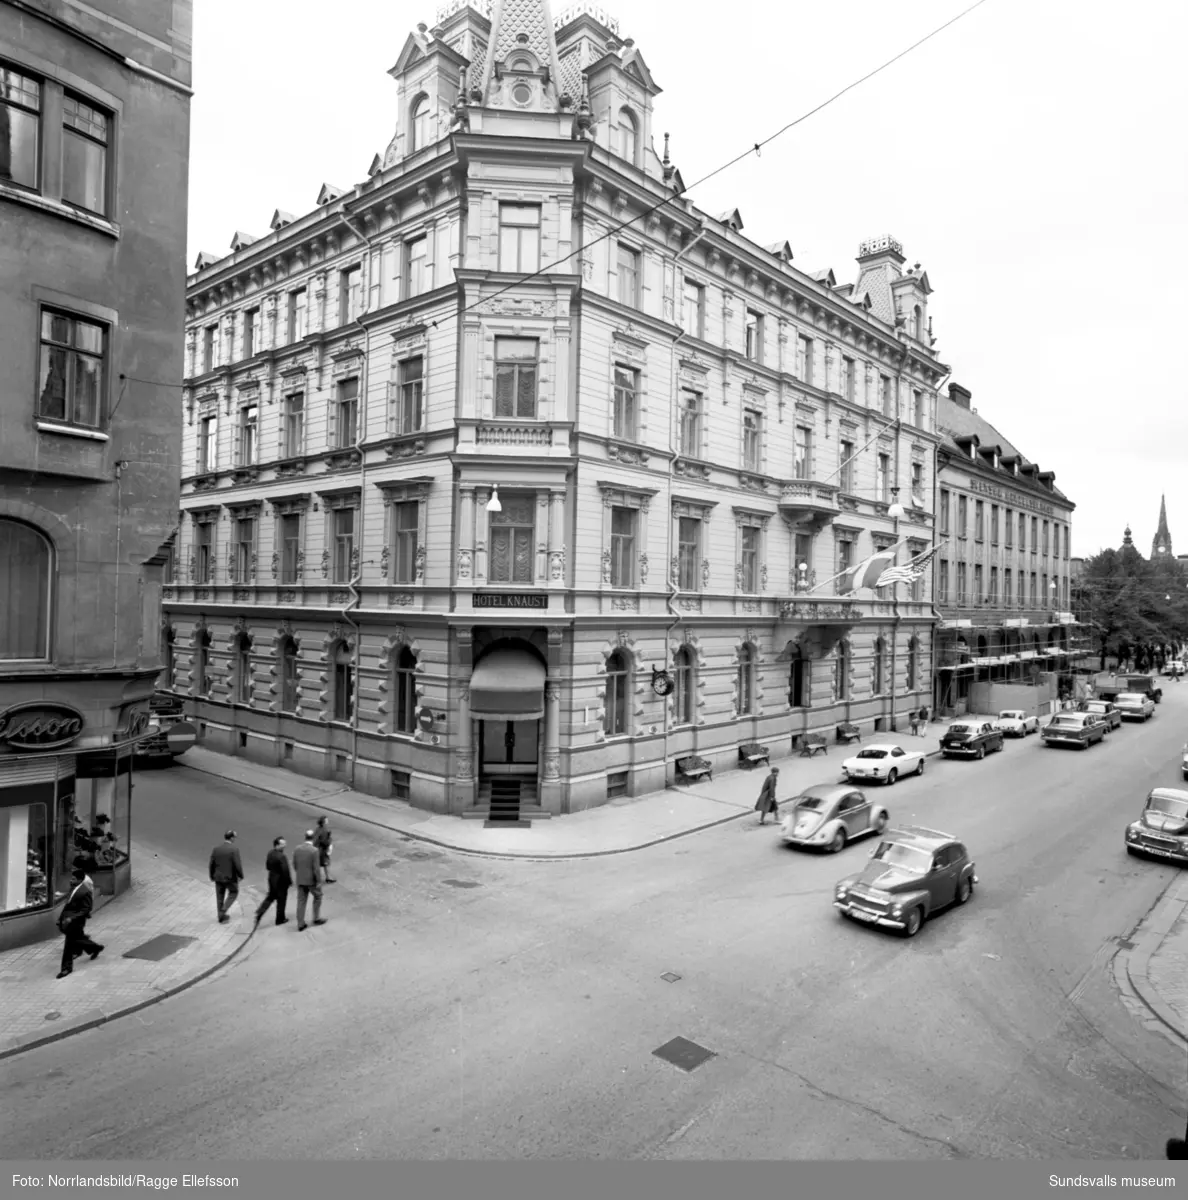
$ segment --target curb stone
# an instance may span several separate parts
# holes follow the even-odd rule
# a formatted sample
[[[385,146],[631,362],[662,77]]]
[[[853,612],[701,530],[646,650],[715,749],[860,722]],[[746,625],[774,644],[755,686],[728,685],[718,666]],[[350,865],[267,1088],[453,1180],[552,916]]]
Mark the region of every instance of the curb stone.
[[[1173,876],[1148,915],[1140,922],[1140,926],[1149,923],[1135,947],[1125,958],[1124,967],[1127,978],[1136,995],[1155,1017],[1181,1041],[1188,1040],[1182,1020],[1162,998],[1150,980],[1148,971],[1150,960],[1159,950],[1177,921],[1188,906],[1188,890],[1181,879]],[[1177,894],[1170,895],[1174,888]]]

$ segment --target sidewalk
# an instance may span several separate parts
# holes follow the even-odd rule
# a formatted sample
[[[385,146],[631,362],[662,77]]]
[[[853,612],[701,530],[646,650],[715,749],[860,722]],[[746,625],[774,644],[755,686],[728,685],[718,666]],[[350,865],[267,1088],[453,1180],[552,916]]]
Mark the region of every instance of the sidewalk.
[[[252,935],[252,915],[262,896],[254,888],[244,887],[230,923],[217,923],[213,885],[144,848],[134,858],[132,888],[102,905],[88,923],[88,934],[105,949],[94,962],[85,956],[76,961],[72,975],[59,981],[56,977],[61,965],[62,937],[0,953],[0,1059],[75,1034],[152,1005],[201,981],[240,953]],[[150,957],[124,957],[141,950]]]
[[[350,817],[439,847],[476,855],[518,859],[551,859],[595,857],[638,850],[732,821],[752,812],[766,769],[720,771],[712,781],[675,787],[637,797],[624,798],[582,812],[533,822],[530,828],[488,828],[483,821],[430,813],[403,801],[379,798],[348,789],[335,782],[315,780],[281,768],[267,767],[195,746],[177,761],[181,766],[309,805],[319,811]],[[923,735],[913,737],[909,731],[869,736],[850,745],[830,744],[827,753],[808,758],[796,755],[772,760],[780,770],[779,797],[786,801],[808,785],[841,781],[841,761],[856,754],[862,745],[890,740],[911,749],[924,744],[934,757],[949,721],[932,721]]]
[[[1139,926],[1134,937],[1134,945],[1127,955],[1125,963],[1126,975],[1136,994],[1158,1020],[1182,1040],[1188,1041],[1188,877],[1174,881],[1150,915]]]

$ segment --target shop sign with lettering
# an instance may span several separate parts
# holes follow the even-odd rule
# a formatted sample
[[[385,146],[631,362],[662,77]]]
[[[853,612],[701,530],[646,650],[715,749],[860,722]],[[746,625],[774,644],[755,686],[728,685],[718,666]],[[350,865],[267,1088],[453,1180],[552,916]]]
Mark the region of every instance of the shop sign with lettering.
[[[1054,506],[1039,501],[1016,491],[991,484],[970,476],[969,490],[1025,509],[1052,517],[1055,513]]]
[[[475,592],[473,599],[473,607],[480,608],[548,609],[548,593],[523,593]]]
[[[48,750],[68,746],[80,736],[85,723],[82,713],[68,705],[51,702],[31,702],[11,707],[0,714],[0,742],[16,750]]]

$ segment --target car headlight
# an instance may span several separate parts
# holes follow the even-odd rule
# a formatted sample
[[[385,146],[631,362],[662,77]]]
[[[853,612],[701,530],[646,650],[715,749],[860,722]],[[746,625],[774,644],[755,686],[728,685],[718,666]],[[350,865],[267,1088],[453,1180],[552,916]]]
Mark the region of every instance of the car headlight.
[[[1132,840],[1138,838],[1138,829],[1136,825],[1127,826],[1126,833],[1126,837]]]
[[[835,898],[838,900],[843,900],[847,898],[848,894],[847,888],[843,886],[838,886],[836,890],[836,894]]]
[[[897,903],[892,906],[891,912],[893,916],[898,916],[902,914],[903,908],[902,903]]]

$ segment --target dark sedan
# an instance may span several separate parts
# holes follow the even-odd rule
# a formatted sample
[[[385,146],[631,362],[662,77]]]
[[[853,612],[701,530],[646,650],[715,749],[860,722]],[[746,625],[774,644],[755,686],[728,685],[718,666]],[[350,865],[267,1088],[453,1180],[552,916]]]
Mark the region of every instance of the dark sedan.
[[[1112,731],[1121,727],[1122,721],[1122,714],[1111,701],[1090,699],[1081,701],[1077,707],[1077,711],[1093,714],[1105,720],[1108,729]]]
[[[956,756],[982,759],[987,752],[1001,751],[1005,743],[1005,735],[990,722],[975,720],[960,720],[952,722],[940,742],[941,753],[945,757]]]

